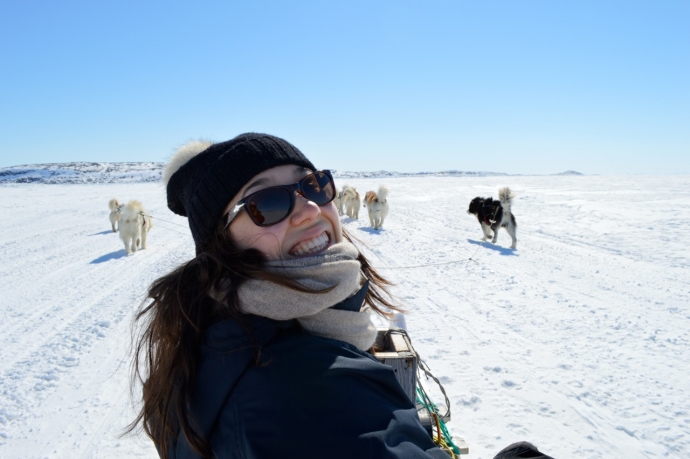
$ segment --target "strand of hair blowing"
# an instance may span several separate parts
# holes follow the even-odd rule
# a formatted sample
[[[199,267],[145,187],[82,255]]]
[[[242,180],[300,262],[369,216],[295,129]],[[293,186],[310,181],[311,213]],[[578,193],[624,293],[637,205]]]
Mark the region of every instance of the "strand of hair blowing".
[[[195,258],[153,282],[147,293],[152,302],[143,304],[135,317],[133,344],[132,375],[132,390],[142,384],[142,405],[134,421],[125,429],[125,433],[132,432],[140,426],[153,441],[161,458],[167,458],[180,432],[185,437],[190,447],[202,457],[212,459],[213,455],[209,441],[199,432],[188,408],[193,392],[198,359],[203,332],[213,321],[231,317],[243,327],[251,342],[252,334],[238,307],[237,288],[247,279],[269,280],[300,291],[310,291],[294,280],[263,270],[264,256],[257,250],[242,250],[238,248],[220,222],[212,239]],[[392,284],[378,274],[361,253],[358,258],[362,266],[362,276],[370,280],[370,286],[364,302],[384,317],[390,315],[383,308],[395,311],[400,310],[389,301],[390,295],[386,287]],[[219,302],[209,301],[209,295],[222,290],[224,299]],[[260,349],[258,347],[255,361],[258,362]],[[350,236],[343,231],[345,238],[351,242]]]

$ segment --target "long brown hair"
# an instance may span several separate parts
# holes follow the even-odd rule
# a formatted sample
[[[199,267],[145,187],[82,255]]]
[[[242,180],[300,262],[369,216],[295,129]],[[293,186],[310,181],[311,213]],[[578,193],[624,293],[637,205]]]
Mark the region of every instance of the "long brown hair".
[[[166,458],[179,433],[183,434],[191,448],[204,458],[214,458],[209,442],[197,428],[188,408],[194,387],[197,361],[203,332],[212,322],[221,318],[233,318],[245,329],[251,341],[252,331],[239,310],[237,288],[248,279],[264,279],[300,291],[311,291],[292,279],[263,270],[265,257],[256,249],[240,249],[224,228],[224,222],[220,222],[210,242],[200,250],[196,257],[168,274],[154,281],[149,288],[148,297],[135,316],[132,368],[132,390],[142,383],[142,406],[135,419],[124,432],[131,432],[140,426],[153,441],[161,458]],[[386,287],[393,285],[378,273],[360,252],[361,274],[371,282],[364,303],[383,316],[390,316],[390,311],[399,311]],[[222,291],[222,298],[219,302],[208,301],[209,296]],[[352,243],[352,237],[343,229],[343,237]]]

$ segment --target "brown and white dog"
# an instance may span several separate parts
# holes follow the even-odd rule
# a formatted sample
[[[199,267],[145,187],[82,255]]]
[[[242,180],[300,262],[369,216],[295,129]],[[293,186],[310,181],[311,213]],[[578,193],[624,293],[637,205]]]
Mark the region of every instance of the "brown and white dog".
[[[122,210],[124,206],[120,204],[116,198],[114,198],[109,201],[109,207],[110,211],[109,218],[113,232],[117,232],[116,226],[120,220]]]
[[[511,211],[512,200],[514,197],[509,187],[499,189],[499,200],[495,200],[491,197],[487,198],[476,197],[471,202],[469,206],[468,213],[476,215],[484,234],[483,241],[485,241],[493,235],[492,243],[496,243],[498,234],[498,230],[502,227],[506,229],[512,240],[511,248],[515,250],[517,241],[516,234],[517,223],[514,216]]]
[[[387,186],[381,185],[376,193],[373,191],[369,191],[365,194],[364,207],[366,207],[368,211],[371,226],[376,230],[381,228],[388,213],[389,207],[387,200],[388,190]]]
[[[135,200],[130,200],[122,211],[119,227],[120,237],[124,244],[127,254],[130,255],[137,251],[138,246],[142,249],[146,249],[147,235],[153,225],[151,217],[140,202]]]

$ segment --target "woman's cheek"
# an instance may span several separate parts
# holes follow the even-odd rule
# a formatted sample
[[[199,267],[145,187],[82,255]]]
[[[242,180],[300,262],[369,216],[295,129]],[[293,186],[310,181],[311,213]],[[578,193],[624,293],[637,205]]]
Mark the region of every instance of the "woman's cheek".
[[[342,242],[344,239],[342,235],[342,228],[338,212],[335,205],[332,201],[327,209],[327,217],[331,223],[333,229],[334,235],[334,243]]]
[[[256,249],[263,253],[268,259],[273,260],[281,259],[281,254],[282,234],[279,230],[280,224],[273,227],[261,228],[253,224],[246,215],[240,215],[237,219],[230,227],[230,234],[240,249]]]
[[[255,241],[252,247],[263,253],[268,260],[279,260],[285,257],[282,255],[291,248],[282,246],[283,239],[280,234],[277,234],[273,232],[269,232],[257,236]]]

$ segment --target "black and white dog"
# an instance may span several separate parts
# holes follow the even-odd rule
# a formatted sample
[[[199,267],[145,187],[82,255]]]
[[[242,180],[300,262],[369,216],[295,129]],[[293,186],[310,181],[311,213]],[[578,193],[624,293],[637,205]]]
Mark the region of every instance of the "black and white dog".
[[[493,231],[493,236],[492,243],[496,243],[498,234],[498,230],[502,227],[508,232],[512,240],[511,248],[515,250],[517,241],[516,234],[517,223],[514,216],[511,211],[511,204],[514,196],[508,187],[499,189],[499,200],[495,200],[491,197],[487,198],[476,197],[470,203],[468,213],[476,215],[484,234],[483,241],[485,241],[492,236],[491,232]]]

